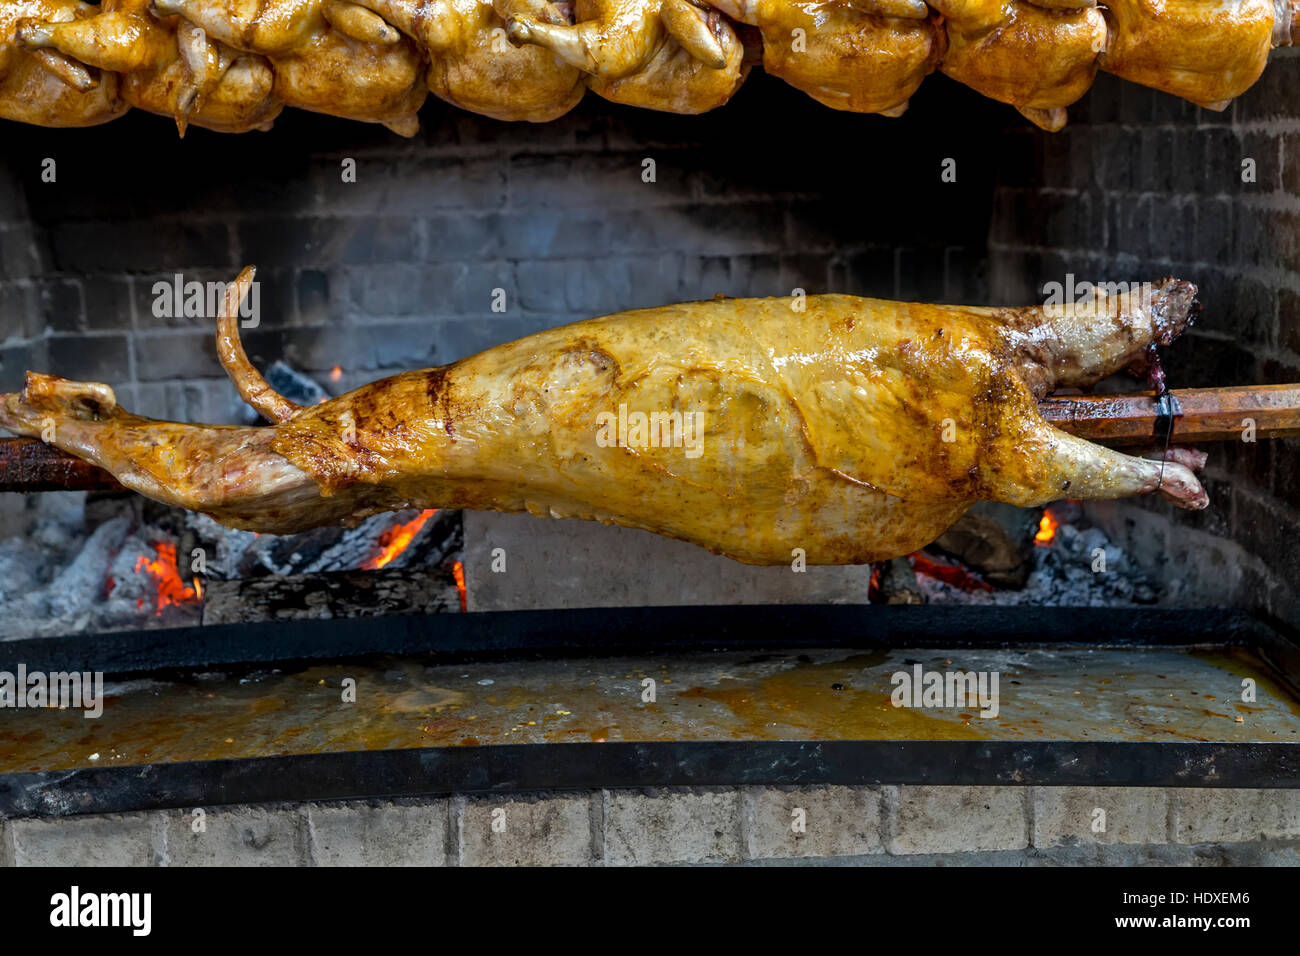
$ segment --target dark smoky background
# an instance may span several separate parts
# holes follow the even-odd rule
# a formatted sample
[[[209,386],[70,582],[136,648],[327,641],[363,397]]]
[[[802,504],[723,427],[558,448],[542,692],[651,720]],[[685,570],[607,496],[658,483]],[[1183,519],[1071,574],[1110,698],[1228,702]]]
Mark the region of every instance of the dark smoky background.
[[[99,128],[45,131],[6,123],[3,179],[4,261],[0,389],[16,388],[26,367],[110,383],[146,415],[232,421],[234,397],[216,363],[211,318],[156,318],[153,285],[180,272],[186,280],[229,280],[249,262],[259,268],[262,326],[245,334],[250,354],[262,365],[280,358],[335,391],[399,370],[436,365],[550,326],[619,310],[714,296],[787,295],[796,288],[926,300],[985,301],[998,150],[991,148],[998,125],[1019,120],[1016,114],[938,76],[926,85],[902,120],[838,113],[757,70],[732,103],[708,115],[686,117],[616,106],[591,95],[559,121],[542,125],[500,123],[429,100],[419,135],[410,142],[378,127],[289,110],[270,133],[222,135],[194,128],[180,141],[169,119],[137,112]],[[40,181],[44,158],[57,161],[57,183]],[[944,158],[957,162],[957,182],[939,181]],[[342,182],[343,159],[356,160],[357,182]],[[644,159],[654,159],[656,182],[642,181]],[[492,311],[494,289],[505,292],[505,312]]]
[[[1204,310],[1195,330],[1165,352],[1172,387],[1300,381],[1300,142],[1299,59],[1281,50],[1259,84],[1221,115],[1101,74],[1061,134],[1035,131],[1017,113],[938,75],[926,80],[902,119],[837,113],[757,70],[728,105],[704,116],[684,117],[614,106],[590,94],[569,116],[545,125],[499,123],[429,100],[416,139],[405,141],[382,128],[288,110],[270,133],[221,135],[195,129],[179,141],[169,119],[137,112],[93,130],[46,130],[4,124],[0,179],[0,391],[17,388],[27,368],[113,384],[123,405],[148,416],[238,422],[246,415],[216,363],[211,318],[155,317],[153,285],[161,280],[227,281],[249,262],[259,267],[262,325],[245,336],[255,363],[283,361],[334,394],[395,371],[440,364],[540,329],[602,313],[695,298],[841,292],[909,300],[1007,304],[1040,302],[1043,283],[1077,279],[1144,282],[1170,273],[1199,284]],[[1294,620],[1300,613],[1292,583],[1300,573],[1296,442],[1210,446],[1210,510],[1187,516],[1156,500],[1098,504],[1088,509],[1095,521],[1190,601],[1245,605]],[[57,161],[57,182],[40,181],[45,158]],[[356,159],[357,182],[341,181],[345,158]],[[655,160],[656,182],[642,182],[644,159]],[[956,182],[940,179],[948,159],[955,161]],[[506,310],[491,309],[496,289],[504,290]],[[1253,161],[1253,182],[1241,178],[1245,158]]]

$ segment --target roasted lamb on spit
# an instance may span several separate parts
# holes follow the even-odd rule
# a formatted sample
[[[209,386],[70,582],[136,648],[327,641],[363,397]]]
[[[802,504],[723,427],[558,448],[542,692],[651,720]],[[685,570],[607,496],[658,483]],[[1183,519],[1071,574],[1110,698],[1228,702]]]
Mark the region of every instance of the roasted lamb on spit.
[[[1204,508],[1208,498],[1194,474],[1205,456],[1181,447],[1133,457],[1064,433],[1046,423],[1036,402],[1058,387],[1086,387],[1121,369],[1146,369],[1155,345],[1178,336],[1196,313],[1195,286],[1172,279],[1071,307],[983,308],[898,303],[839,295],[759,299],[717,299],[621,313],[545,331],[439,368],[402,373],[312,407],[299,407],[273,391],[248,360],[239,340],[239,307],[254,274],[248,268],[227,291],[217,339],[218,356],[243,398],[273,424],[266,427],[206,426],[144,419],[120,409],[109,386],[29,373],[23,392],[0,396],[0,426],[20,436],[38,437],[113,474],[124,486],[156,500],[207,514],[228,526],[283,534],[407,507],[471,508],[597,520],[680,538],[749,564],[785,564],[798,547],[812,564],[864,563],[910,553],[935,539],[977,500],[990,499],[1031,507],[1062,498],[1111,498],[1156,492],[1183,508]]]
[[[0,117],[57,127],[102,123],[132,106],[224,132],[267,128],[284,105],[374,122],[411,136],[427,91],[466,109],[501,119],[546,121],[571,110],[588,88],[615,102],[680,113],[700,113],[726,102],[742,83],[760,44],[764,68],[834,109],[899,116],[923,79],[936,69],[1016,109],[1042,128],[1057,130],[1066,122],[1065,108],[1083,95],[1100,69],[1219,110],[1258,80],[1273,46],[1290,45],[1297,0],[1007,0],[789,0],[214,0],[105,0],[97,6],[73,0],[0,0]],[[755,36],[749,57],[740,28]]]

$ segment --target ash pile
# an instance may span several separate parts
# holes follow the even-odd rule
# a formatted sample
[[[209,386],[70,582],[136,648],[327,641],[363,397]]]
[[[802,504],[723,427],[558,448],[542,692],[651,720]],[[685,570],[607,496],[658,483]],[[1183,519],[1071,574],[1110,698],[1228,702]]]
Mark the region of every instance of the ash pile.
[[[884,573],[884,597],[892,603],[976,604],[1051,606],[1134,606],[1156,604],[1162,591],[1152,578],[1099,528],[1090,524],[1079,502],[1063,501],[1041,509],[1022,509],[998,503],[980,503],[937,541],[923,550],[891,563]]]
[[[406,511],[373,516],[353,528],[329,527],[283,537],[230,530],[203,516],[160,505],[132,494],[51,493],[0,497],[0,640],[232,622],[463,610],[464,600],[459,558],[464,543],[459,511]]]

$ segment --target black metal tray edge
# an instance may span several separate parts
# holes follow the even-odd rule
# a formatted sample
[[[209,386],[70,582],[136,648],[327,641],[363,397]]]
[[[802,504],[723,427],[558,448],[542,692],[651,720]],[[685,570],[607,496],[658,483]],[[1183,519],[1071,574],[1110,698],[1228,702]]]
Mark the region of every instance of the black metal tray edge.
[[[1300,655],[1300,648],[1271,625],[1243,610],[1088,607],[1017,607],[966,605],[729,605],[503,611],[216,625],[0,641],[0,670],[14,672],[20,662],[30,671],[89,671],[119,677],[242,666],[281,666],[386,655],[403,656],[433,655],[439,662],[578,656],[588,657],[690,650],[822,647],[996,647],[1032,644],[1108,646],[1271,645],[1277,664],[1294,663],[1291,674],[1300,676],[1300,660],[1284,653],[1288,646]]]
[[[405,798],[458,793],[497,793],[534,791],[726,786],[891,785],[1144,786],[1231,788],[1300,788],[1300,744],[1259,743],[1241,744],[1209,743],[938,741],[713,741],[707,742],[634,742],[475,746],[313,754],[24,773],[0,776],[0,817],[13,818],[132,812],[232,805]]]

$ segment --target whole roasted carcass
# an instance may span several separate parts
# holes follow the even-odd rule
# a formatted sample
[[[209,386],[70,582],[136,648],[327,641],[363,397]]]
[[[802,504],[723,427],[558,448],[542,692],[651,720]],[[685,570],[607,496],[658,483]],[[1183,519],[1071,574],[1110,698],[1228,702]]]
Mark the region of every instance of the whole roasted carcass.
[[[862,563],[909,553],[935,539],[975,502],[986,498],[1029,507],[1062,498],[1113,498],[1156,491],[1183,508],[1204,508],[1208,499],[1192,471],[1205,461],[1198,452],[1174,448],[1148,461],[1059,432],[1044,421],[1035,402],[1058,386],[1088,386],[1123,367],[1144,367],[1150,349],[1179,335],[1195,312],[1194,285],[1170,279],[1115,297],[1098,294],[1084,306],[1005,309],[906,304],[838,295],[760,299],[719,299],[616,314],[549,330],[442,367],[389,377],[314,407],[298,407],[273,391],[249,362],[238,340],[239,303],[253,277],[250,268],[227,290],[217,352],[243,398],[273,423],[268,427],[223,427],[152,421],[122,411],[109,387],[29,373],[24,392],[0,396],[0,427],[47,441],[112,473],[123,485],[157,500],[201,512],[234,527],[281,534],[407,507],[471,508],[597,520],[684,539],[747,563],[787,563],[798,548],[812,564]]]
[[[728,101],[760,53],[764,68],[834,109],[899,116],[924,78],[936,69],[1018,110],[1043,129],[1060,129],[1068,106],[1084,94],[1100,69],[1219,110],[1258,79],[1273,46],[1290,45],[1298,0],[1064,0],[846,0],[322,0],[105,0],[97,7],[70,0],[0,0],[0,115],[47,125],[84,125],[116,115],[114,72],[126,103],[217,130],[265,128],[284,105],[379,123],[409,136],[417,127],[416,113],[427,91],[470,110],[501,119],[545,121],[572,109],[587,89],[616,102],[681,113],[700,113]]]

